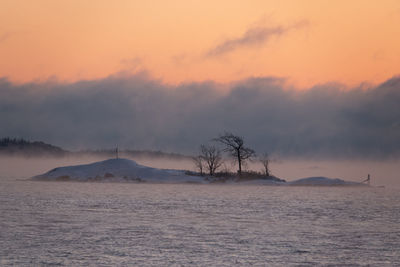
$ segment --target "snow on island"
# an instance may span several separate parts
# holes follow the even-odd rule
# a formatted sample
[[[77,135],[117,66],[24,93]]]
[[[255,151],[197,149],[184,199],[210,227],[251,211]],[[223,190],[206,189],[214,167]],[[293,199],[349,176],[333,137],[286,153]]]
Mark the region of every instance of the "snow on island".
[[[34,180],[56,180],[93,181],[126,181],[149,182],[167,182],[176,183],[185,182],[204,183],[203,177],[186,175],[184,170],[173,170],[153,168],[141,165],[132,160],[119,158],[120,159],[110,159],[103,161],[82,165],[59,167],[49,171],[49,172],[33,177]]]
[[[216,182],[211,177],[194,175],[190,175],[190,173],[183,170],[159,169],[141,165],[132,160],[119,158],[120,159],[110,159],[89,164],[72,166],[60,167],[51,170],[43,174],[32,177],[35,180],[60,181],[128,181],[139,182],[162,183],[211,183]],[[308,186],[348,186],[365,185],[361,183],[350,182],[339,179],[335,179],[323,177],[310,177],[288,182],[277,178],[273,179],[260,179],[248,181],[236,181],[236,183],[243,184],[268,185]],[[235,180],[226,180],[227,184],[235,183]]]
[[[307,177],[309,178],[304,178],[289,182],[286,184],[293,186],[365,186],[367,185],[362,183],[356,182],[347,181],[340,179],[336,178],[318,177]]]

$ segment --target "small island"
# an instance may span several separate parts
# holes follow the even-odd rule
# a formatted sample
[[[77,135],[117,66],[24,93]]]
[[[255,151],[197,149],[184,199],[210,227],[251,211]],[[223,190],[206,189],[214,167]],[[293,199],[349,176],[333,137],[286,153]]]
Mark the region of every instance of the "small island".
[[[191,157],[178,154],[146,151],[123,151],[124,155],[130,158],[141,155],[179,159],[191,159],[196,170],[159,169],[142,165],[131,159],[125,158],[119,158],[118,149],[114,151],[93,151],[71,152],[55,146],[38,141],[32,142],[21,139],[11,138],[4,138],[0,140],[0,155],[32,157],[56,157],[92,155],[101,156],[108,158],[115,152],[115,158],[100,161],[89,164],[60,167],[55,168],[45,173],[32,177],[33,180],[57,181],[97,181],[106,182],[173,183],[220,184],[249,184],[291,186],[369,186],[369,178],[362,182],[351,182],[336,178],[318,177],[308,177],[288,182],[271,174],[270,167],[270,159],[267,153],[256,156],[255,151],[245,145],[243,137],[225,132],[209,142],[200,146],[199,154]],[[223,168],[224,161],[228,158],[233,159],[237,165],[237,173]],[[242,168],[248,161],[257,162],[263,167],[262,172]]]
[[[50,181],[75,181],[88,182],[92,181],[105,182],[126,182],[149,183],[185,183],[208,184],[216,183],[239,184],[255,184],[266,185],[289,186],[365,186],[365,184],[353,182],[349,182],[339,179],[334,179],[323,177],[315,177],[305,178],[290,182],[275,177],[246,176],[239,178],[236,176],[212,176],[181,170],[161,169],[144,166],[139,164],[132,160],[121,158],[115,158],[89,164],[60,167],[51,170],[43,174],[32,177],[33,180]]]
[[[174,183],[185,182],[190,182],[201,183],[204,179],[200,177],[188,175],[184,170],[173,170],[153,168],[141,165],[132,160],[121,158],[116,158],[82,165],[59,167],[42,174],[31,178],[37,180],[71,181],[117,181],[146,182],[153,182],[157,183],[162,182],[170,182]]]

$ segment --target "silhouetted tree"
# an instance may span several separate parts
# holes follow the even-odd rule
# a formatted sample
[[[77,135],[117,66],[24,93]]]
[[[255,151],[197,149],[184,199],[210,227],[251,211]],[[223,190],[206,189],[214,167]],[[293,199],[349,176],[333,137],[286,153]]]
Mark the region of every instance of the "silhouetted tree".
[[[213,139],[216,141],[222,143],[225,147],[224,151],[228,152],[238,163],[238,174],[241,175],[242,173],[242,164],[244,164],[246,160],[251,159],[249,158],[255,157],[255,151],[249,148],[244,146],[244,141],[242,137],[234,135],[231,133],[223,133],[225,134],[218,136],[220,137]]]
[[[215,172],[222,164],[222,159],[220,150],[219,150],[214,146],[209,146],[201,145],[201,149],[200,147],[201,153],[200,158],[202,159],[204,163],[206,168],[208,169],[209,175],[213,176]]]
[[[201,176],[202,175],[203,177],[203,168],[204,164],[203,159],[201,155],[196,156],[192,157],[193,162],[196,168],[199,170]]]
[[[259,162],[263,165],[264,168],[264,172],[266,176],[270,176],[270,172],[269,165],[270,161],[268,153],[265,153],[258,157]]]

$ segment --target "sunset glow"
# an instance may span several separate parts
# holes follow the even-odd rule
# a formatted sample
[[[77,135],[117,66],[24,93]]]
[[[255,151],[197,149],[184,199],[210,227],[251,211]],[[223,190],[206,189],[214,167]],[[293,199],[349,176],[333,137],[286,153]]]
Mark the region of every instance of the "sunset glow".
[[[172,84],[184,82],[211,80],[224,83],[251,77],[267,76],[284,77],[297,87],[304,88],[320,83],[337,82],[352,86],[365,82],[376,84],[400,73],[400,1],[251,1],[139,1],[118,1],[118,5],[109,1],[13,1],[2,0],[0,6],[0,75],[16,82],[53,79],[64,81],[103,78],[120,72],[131,73],[144,71],[153,77]]]

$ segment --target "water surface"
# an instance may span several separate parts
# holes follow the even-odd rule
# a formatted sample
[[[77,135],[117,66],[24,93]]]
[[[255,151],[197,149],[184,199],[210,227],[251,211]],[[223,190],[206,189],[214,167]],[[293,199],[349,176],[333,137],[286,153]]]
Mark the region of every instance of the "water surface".
[[[66,265],[70,266],[101,265],[153,265],[160,266],[171,265],[226,266],[239,265],[300,266],[333,264],[387,266],[400,265],[400,196],[395,189],[385,188],[301,187],[214,185],[174,185],[119,183],[44,182],[26,181],[2,177],[0,183],[0,265]]]

